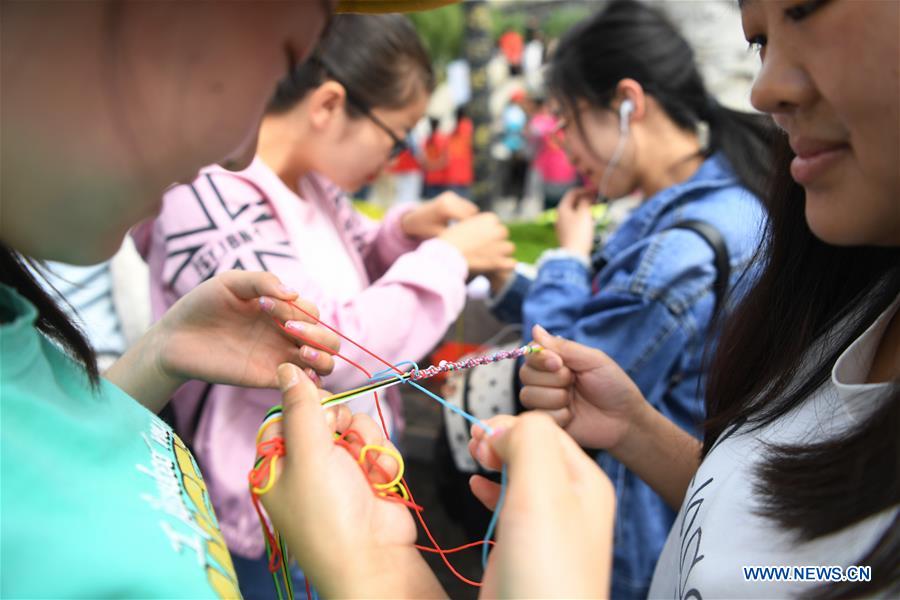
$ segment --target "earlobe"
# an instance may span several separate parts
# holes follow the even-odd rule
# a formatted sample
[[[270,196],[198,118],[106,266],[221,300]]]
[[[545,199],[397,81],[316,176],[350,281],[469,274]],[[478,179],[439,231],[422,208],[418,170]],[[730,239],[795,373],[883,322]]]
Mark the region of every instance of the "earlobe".
[[[314,128],[322,129],[328,126],[345,108],[346,92],[342,85],[333,81],[326,81],[312,92],[309,105],[310,123]]]
[[[616,95],[620,102],[620,110],[621,112],[626,101],[630,102],[631,108],[627,110],[630,122],[639,121],[643,119],[646,109],[646,97],[642,85],[634,79],[626,78],[621,80],[617,86]]]

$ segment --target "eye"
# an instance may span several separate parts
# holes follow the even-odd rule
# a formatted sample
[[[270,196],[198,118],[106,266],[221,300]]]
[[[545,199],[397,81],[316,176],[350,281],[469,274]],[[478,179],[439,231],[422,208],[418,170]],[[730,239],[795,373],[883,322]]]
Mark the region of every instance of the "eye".
[[[784,12],[785,16],[794,21],[798,22],[803,20],[831,1],[832,0],[807,0],[798,4],[785,9]]]

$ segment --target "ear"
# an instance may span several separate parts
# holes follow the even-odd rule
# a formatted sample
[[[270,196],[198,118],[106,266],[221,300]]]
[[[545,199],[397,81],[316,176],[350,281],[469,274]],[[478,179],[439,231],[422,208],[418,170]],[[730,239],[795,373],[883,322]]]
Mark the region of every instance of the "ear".
[[[313,91],[308,98],[308,113],[312,128],[319,130],[327,129],[335,122],[344,117],[346,101],[346,91],[342,85],[334,81],[326,81]]]
[[[631,101],[634,108],[631,113],[630,118],[631,122],[641,121],[646,116],[647,100],[646,95],[640,83],[633,79],[625,78],[617,84],[615,97],[611,107],[617,111],[623,101],[627,99]]]

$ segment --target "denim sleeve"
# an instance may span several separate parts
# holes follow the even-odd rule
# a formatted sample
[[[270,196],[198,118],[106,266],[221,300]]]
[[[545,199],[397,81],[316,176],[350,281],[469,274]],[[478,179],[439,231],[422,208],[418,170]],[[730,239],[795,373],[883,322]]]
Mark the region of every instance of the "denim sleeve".
[[[534,324],[539,324],[552,333],[569,338],[573,326],[577,321],[586,303],[590,300],[591,292],[590,273],[583,263],[571,258],[557,258],[545,262],[539,270],[536,279],[531,285],[522,305],[522,321],[525,338],[530,340],[530,333]]]
[[[531,287],[523,307],[523,325],[529,333],[532,325],[539,324],[552,333],[604,351],[621,366],[649,399],[653,389],[664,380],[683,351],[691,336],[691,328],[686,321],[689,317],[672,310],[660,299],[634,291],[627,286],[609,285],[604,290],[592,295],[587,269],[573,260],[554,260],[543,267]]]
[[[492,313],[497,319],[506,323],[519,324],[523,322],[523,304],[533,280],[516,271],[512,280],[501,293],[500,295],[490,301],[489,306]]]

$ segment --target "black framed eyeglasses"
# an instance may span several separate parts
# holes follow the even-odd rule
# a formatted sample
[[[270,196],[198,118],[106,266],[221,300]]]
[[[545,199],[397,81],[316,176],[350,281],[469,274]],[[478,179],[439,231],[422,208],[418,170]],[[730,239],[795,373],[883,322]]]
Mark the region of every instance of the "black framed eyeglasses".
[[[410,147],[404,138],[399,137],[387,124],[375,115],[367,104],[356,96],[349,86],[345,84],[341,78],[337,76],[334,70],[319,55],[313,55],[310,60],[316,61],[333,80],[341,85],[345,90],[347,101],[350,104],[389,136],[393,144],[389,153],[389,159],[393,160]]]
[[[397,136],[391,128],[375,115],[366,104],[356,98],[347,86],[336,79],[335,80],[345,88],[347,100],[352,105],[377,126],[385,132],[391,139],[393,143],[389,153],[389,159],[393,160],[403,152],[408,149],[408,144],[406,140]]]

